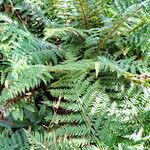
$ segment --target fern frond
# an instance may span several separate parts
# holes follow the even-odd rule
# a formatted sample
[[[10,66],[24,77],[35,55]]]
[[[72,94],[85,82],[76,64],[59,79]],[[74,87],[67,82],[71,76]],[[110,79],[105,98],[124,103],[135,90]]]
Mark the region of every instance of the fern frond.
[[[18,73],[14,71],[15,72],[8,73],[8,75],[5,81],[5,84],[7,80],[8,85],[3,90],[0,97],[0,102],[3,103],[7,101],[5,100],[9,100],[14,98],[19,95],[21,95],[26,92],[33,88],[34,88],[40,85],[41,81],[42,82],[46,84],[52,79],[52,76],[50,75],[47,67],[43,65],[35,65],[31,66],[26,66],[22,71]],[[37,73],[38,71],[38,75]]]
[[[8,137],[6,137],[0,136],[1,141],[0,144],[0,148],[3,150],[7,150],[11,149],[13,150],[17,149],[24,150],[28,150],[30,148],[30,144],[29,143],[26,135],[24,131],[22,130],[18,131],[17,131],[13,134],[12,134],[10,138]]]

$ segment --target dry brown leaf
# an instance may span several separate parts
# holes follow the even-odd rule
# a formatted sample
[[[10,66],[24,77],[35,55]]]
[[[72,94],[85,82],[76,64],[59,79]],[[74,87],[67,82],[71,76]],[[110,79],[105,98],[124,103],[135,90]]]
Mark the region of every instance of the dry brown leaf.
[[[4,87],[5,85],[5,88],[9,89],[10,80],[9,82],[9,80],[5,80]]]
[[[61,98],[59,98],[57,102],[53,107],[56,109],[58,109],[60,106]]]

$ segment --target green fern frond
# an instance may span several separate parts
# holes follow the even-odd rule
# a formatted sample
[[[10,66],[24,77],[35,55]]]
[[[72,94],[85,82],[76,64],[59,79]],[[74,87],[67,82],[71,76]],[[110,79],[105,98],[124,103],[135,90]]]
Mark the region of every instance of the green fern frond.
[[[0,146],[1,150],[7,150],[11,149],[13,150],[17,149],[24,150],[29,150],[30,146],[29,142],[28,141],[27,137],[24,131],[22,130],[18,131],[17,131],[13,134],[12,134],[10,138],[8,137],[0,136],[1,142],[0,141]]]
[[[1,24],[4,25],[4,28],[1,35],[1,40],[2,44],[1,45],[2,53],[4,56],[4,61],[8,59],[16,60],[16,63],[20,57],[21,57],[25,58],[28,64],[45,64],[47,61],[47,63],[52,62],[57,65],[57,61],[59,57],[61,58],[63,57],[62,52],[61,50],[57,50],[59,49],[54,45],[47,42],[42,41],[42,40],[35,37],[31,34],[30,33],[23,30],[16,26],[15,27],[13,23],[10,25]],[[4,40],[4,36],[5,34],[5,38]],[[15,59],[13,58],[14,56],[15,58]]]
[[[40,85],[41,83],[42,82],[46,84],[52,79],[52,76],[50,75],[47,67],[43,65],[36,65],[30,66],[32,65],[28,66],[27,66],[20,72],[19,73],[14,71],[15,72],[8,73],[8,76],[6,77],[5,84],[6,87],[4,88],[1,94],[0,98],[0,102],[3,103],[7,100],[13,99],[14,98],[19,95],[21,95],[26,92],[29,91],[34,88]],[[6,81],[9,84],[6,86]],[[22,84],[23,83],[25,84]]]

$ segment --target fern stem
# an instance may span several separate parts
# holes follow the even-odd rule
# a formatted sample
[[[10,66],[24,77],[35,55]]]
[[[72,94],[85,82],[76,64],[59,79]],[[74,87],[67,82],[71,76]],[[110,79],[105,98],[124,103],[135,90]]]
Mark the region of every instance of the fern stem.
[[[84,6],[83,5],[85,4],[83,4],[85,1],[82,3],[82,0],[77,0],[79,1],[79,5],[80,5],[83,17],[84,23],[86,30],[88,27],[88,21],[85,10],[84,11]]]
[[[15,8],[13,4],[12,0],[9,0],[10,3],[13,11],[14,11],[19,20],[22,24],[23,28],[27,31],[26,27],[23,21],[18,13]]]
[[[86,115],[85,111],[82,106],[82,102],[78,92],[78,89],[76,89],[76,93],[78,97],[79,102],[79,106],[82,112],[83,117],[86,123],[87,123],[87,126],[90,134],[91,131],[93,133],[91,134],[93,138],[94,141],[95,139],[95,141],[99,147],[100,149],[100,146],[101,148],[100,143],[98,139],[94,134],[94,131],[92,127],[92,122],[91,122],[89,117]]]

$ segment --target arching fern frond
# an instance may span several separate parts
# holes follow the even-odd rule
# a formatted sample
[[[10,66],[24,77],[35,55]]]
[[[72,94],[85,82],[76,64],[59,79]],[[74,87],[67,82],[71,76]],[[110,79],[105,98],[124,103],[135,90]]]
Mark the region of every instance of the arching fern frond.
[[[1,33],[1,51],[4,56],[4,60],[7,59],[14,59],[13,56],[16,57],[20,58],[21,57],[26,57],[28,64],[44,64],[47,62],[57,63],[57,59],[58,57],[62,57],[62,51],[58,49],[55,45],[41,40],[34,36],[32,34],[21,29],[16,25],[13,23],[11,23],[11,24],[6,22],[1,24],[3,28],[3,30]],[[44,57],[45,59],[41,58]]]
[[[43,65],[36,65],[30,66],[32,65],[28,66],[27,66],[20,71],[21,72],[16,72],[16,70],[15,70],[10,73],[8,73],[6,78],[4,82],[5,87],[2,91],[0,98],[0,102],[1,104],[18,96],[18,95],[22,95],[22,94],[27,92],[34,88],[39,86],[41,83],[42,82],[46,84],[52,79],[52,76],[50,75],[47,67]],[[18,66],[17,69],[19,69]]]
[[[19,95],[21,95],[26,92],[38,86],[43,82],[43,83],[47,84],[50,80],[52,78],[50,74],[47,66],[51,66],[54,64],[56,65],[59,61],[63,59],[63,52],[54,45],[36,37],[27,31],[26,31],[22,29],[10,19],[6,16],[2,15],[1,22],[2,29],[1,33],[0,38],[1,45],[0,46],[2,58],[1,64],[3,65],[3,69],[1,71],[1,84],[5,86],[1,89],[2,92],[0,98],[2,103],[14,98]]]

